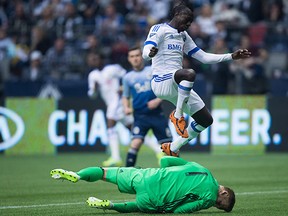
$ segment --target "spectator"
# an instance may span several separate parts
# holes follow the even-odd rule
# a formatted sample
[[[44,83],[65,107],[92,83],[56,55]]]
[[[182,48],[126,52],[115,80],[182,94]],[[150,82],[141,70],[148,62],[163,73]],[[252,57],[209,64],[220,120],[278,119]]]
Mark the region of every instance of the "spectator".
[[[98,52],[102,53],[102,47],[99,42],[98,38],[94,35],[92,34],[90,34],[85,37],[85,41],[82,43],[81,48],[85,56],[86,59],[87,54],[93,52],[95,53]]]
[[[57,37],[64,37],[67,42],[75,45],[76,42],[81,38],[82,34],[82,27],[83,21],[82,17],[77,14],[77,11],[75,7],[72,3],[66,3],[64,11],[64,15],[57,18],[56,20],[56,24],[55,29],[56,27],[56,33]]]
[[[195,21],[200,27],[201,32],[206,35],[210,37],[214,35],[217,31],[215,23],[215,20],[212,12],[212,8],[210,4],[205,4],[201,7],[201,11],[200,14],[195,20]]]
[[[53,15],[54,11],[53,12],[53,7],[49,5],[50,6],[45,7],[42,12],[41,15],[41,16],[36,25],[43,29],[43,30],[45,33],[45,37],[49,38],[50,39],[54,39],[56,36],[55,30],[55,26],[54,24],[55,20]]]
[[[240,11],[241,11],[246,14],[250,22],[254,23],[259,22],[264,20],[263,6],[264,0],[241,0],[239,6]]]
[[[126,16],[129,12],[129,10],[127,6],[127,0],[112,0],[111,3],[112,4],[115,6],[117,13],[119,13],[124,16]]]
[[[251,45],[249,36],[243,35],[240,44],[238,48],[243,49],[247,49],[251,50],[252,56],[248,59],[242,59],[236,62],[236,60],[230,64],[230,68],[231,72],[235,74],[235,82],[234,84],[236,91],[235,93],[242,94],[262,94],[266,93],[267,89],[266,85],[267,79],[265,70],[264,65],[265,61],[267,61],[268,55],[267,51],[265,49],[257,47]]]
[[[146,35],[149,30],[151,24],[154,24],[153,20],[149,13],[148,9],[145,7],[143,3],[142,4],[138,1],[136,1],[131,9],[129,13],[126,17],[128,22],[132,22],[137,26],[135,26],[137,34],[137,37],[140,38],[144,35]]]
[[[169,4],[170,0],[148,0],[146,4],[148,7],[149,13],[151,17],[152,18],[154,23],[158,23],[163,21],[163,20],[167,19],[167,18],[169,11]]]
[[[44,79],[45,73],[45,68],[43,67],[42,60],[42,55],[40,51],[36,50],[34,50],[30,55],[30,62],[29,67],[25,70],[23,74],[23,78],[24,80],[35,81],[40,81]]]
[[[38,26],[34,26],[32,29],[31,34],[31,42],[30,49],[33,50],[38,50],[43,54],[41,55],[45,55],[47,51],[53,44],[53,39],[49,37],[46,33],[42,28]]]
[[[25,4],[21,1],[16,1],[15,5],[13,6],[15,7],[13,12],[9,18],[9,21],[8,26],[9,32],[17,33],[19,40],[28,45],[29,43],[30,33],[32,25],[31,17],[29,15],[28,17],[28,12],[25,7]]]
[[[100,10],[100,5],[96,2],[97,1],[93,2],[92,1],[88,2],[87,1],[80,5],[80,8],[83,19],[83,32],[87,35],[93,34],[97,25],[96,18]]]
[[[123,30],[124,22],[124,18],[121,14],[117,13],[115,6],[112,4],[110,4],[105,8],[104,15],[100,16],[98,16],[97,21],[97,27],[96,31],[98,36],[100,33],[102,39],[101,43],[103,43],[105,47],[111,46],[111,43],[114,43],[115,37],[116,36]]]
[[[230,84],[231,76],[229,69],[229,63],[227,62],[222,62],[221,64],[217,64],[209,65],[209,67],[208,72],[209,70],[208,78],[212,83],[212,94],[226,94],[230,92],[229,89]],[[222,54],[229,53],[229,49],[228,49],[224,39],[220,37],[218,37],[218,38],[214,40],[214,43],[210,52],[213,53],[218,54]]]
[[[15,52],[16,46],[12,39],[11,38],[7,36],[7,32],[6,29],[2,28],[0,28],[0,68],[2,80],[5,81],[9,79],[10,77],[10,68],[9,70],[11,59],[15,56]]]
[[[29,48],[22,40],[21,42],[22,37],[14,33],[12,37],[11,37],[15,45],[15,48],[13,58],[11,59],[10,66],[10,72],[11,78],[16,79],[21,79],[24,68],[27,67],[28,62],[29,58]]]
[[[4,11],[2,7],[0,7],[0,28],[7,28],[8,26],[8,20],[7,16]]]
[[[275,0],[271,1],[266,1],[266,2],[264,10],[265,15],[265,19],[268,23],[272,23],[283,22],[284,18],[284,5],[282,0]]]
[[[80,55],[74,50],[70,47],[66,45],[65,40],[62,38],[57,38],[54,43],[54,46],[49,49],[45,57],[45,66],[49,72],[52,79],[57,79],[55,80],[64,79],[74,79],[82,77],[83,75],[81,70],[82,68],[83,61]]]
[[[219,9],[219,11],[214,11],[215,16],[215,20],[225,22],[226,25],[231,26],[244,27],[246,27],[249,23],[249,21],[246,15],[242,12],[238,10],[234,4],[229,3],[225,2],[221,2],[221,6]]]

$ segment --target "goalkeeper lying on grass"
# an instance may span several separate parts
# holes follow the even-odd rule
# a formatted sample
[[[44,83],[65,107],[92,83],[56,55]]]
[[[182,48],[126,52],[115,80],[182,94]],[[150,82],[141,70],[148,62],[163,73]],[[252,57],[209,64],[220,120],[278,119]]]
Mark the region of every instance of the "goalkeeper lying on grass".
[[[214,206],[227,212],[231,211],[235,203],[235,194],[231,189],[218,184],[216,179],[214,178],[209,170],[197,163],[193,162],[188,162],[183,159],[175,157],[165,156],[160,161],[160,168],[151,168],[141,169],[129,167],[111,167],[107,168],[97,167],[90,167],[83,169],[78,172],[67,171],[62,169],[55,169],[50,172],[53,179],[63,179],[75,182],[82,180],[93,182],[99,180],[103,180],[118,185],[119,191],[125,193],[136,194],[136,202],[113,203],[108,200],[101,200],[94,197],[89,197],[87,201],[89,206],[101,209],[109,209],[124,213],[131,212],[164,213],[191,213]]]

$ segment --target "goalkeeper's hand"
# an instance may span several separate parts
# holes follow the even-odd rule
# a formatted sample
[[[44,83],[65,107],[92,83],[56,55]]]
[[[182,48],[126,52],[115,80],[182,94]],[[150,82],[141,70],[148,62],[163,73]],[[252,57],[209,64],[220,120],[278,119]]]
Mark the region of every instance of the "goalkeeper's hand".
[[[102,200],[95,197],[89,197],[86,202],[88,205],[88,206],[96,208],[105,210],[106,209],[111,209],[113,207],[113,203],[109,200]]]

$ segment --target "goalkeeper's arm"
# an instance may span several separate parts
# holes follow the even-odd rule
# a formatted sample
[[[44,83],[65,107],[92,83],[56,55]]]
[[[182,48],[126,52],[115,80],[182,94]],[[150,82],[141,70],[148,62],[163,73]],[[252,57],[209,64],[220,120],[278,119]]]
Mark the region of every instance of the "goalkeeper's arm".
[[[107,200],[102,200],[95,197],[89,197],[86,202],[91,207],[92,207],[105,210],[114,210],[123,213],[136,212],[140,212],[140,210],[137,205],[136,202],[132,202],[116,203],[111,202],[113,201]]]
[[[114,203],[111,209],[115,210],[121,213],[139,212],[141,212],[139,208],[138,207],[136,202],[126,202],[122,203]]]

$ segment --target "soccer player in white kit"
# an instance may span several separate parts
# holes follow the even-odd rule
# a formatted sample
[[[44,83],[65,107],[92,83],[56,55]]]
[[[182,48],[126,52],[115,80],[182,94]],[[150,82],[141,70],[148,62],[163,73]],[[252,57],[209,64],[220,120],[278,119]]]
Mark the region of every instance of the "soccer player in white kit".
[[[97,67],[89,73],[88,78],[88,96],[92,97],[96,97],[99,92],[107,107],[106,116],[107,120],[108,134],[109,146],[111,155],[108,159],[103,162],[103,166],[107,167],[114,166],[122,166],[122,160],[120,154],[118,133],[116,129],[116,123],[120,122],[124,125],[130,130],[132,126],[134,119],[132,114],[128,115],[125,114],[123,105],[122,100],[122,93],[120,88],[120,84],[122,77],[126,74],[126,70],[122,66],[118,64],[111,64],[103,65],[103,57],[99,54],[95,54],[94,62]],[[145,144],[153,150],[157,155],[159,147],[156,139],[153,135],[152,137],[145,137]]]
[[[178,152],[181,147],[197,136],[202,131],[212,124],[213,118],[202,100],[196,92],[192,89],[196,76],[194,69],[183,69],[182,62],[184,53],[206,64],[218,63],[224,61],[241,59],[250,57],[251,53],[246,49],[239,49],[233,53],[223,54],[217,54],[207,53],[200,49],[186,31],[193,21],[193,11],[184,4],[179,4],[173,8],[172,14],[173,18],[169,23],[157,24],[152,26],[145,42],[142,56],[146,60],[152,59],[152,64],[153,78],[151,82],[152,89],[157,97],[170,101],[177,107],[169,116],[177,132],[180,136],[171,143],[162,144],[162,149],[167,155],[178,156]],[[183,111],[195,120],[186,128],[186,122],[183,116]]]

